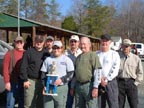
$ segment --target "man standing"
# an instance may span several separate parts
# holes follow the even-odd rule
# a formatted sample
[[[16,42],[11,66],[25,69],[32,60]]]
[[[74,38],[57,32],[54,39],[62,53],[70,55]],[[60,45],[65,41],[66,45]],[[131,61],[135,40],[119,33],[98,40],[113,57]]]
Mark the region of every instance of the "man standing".
[[[55,69],[54,69],[56,74],[58,75],[58,79],[57,80],[53,82],[56,87],[57,85],[57,92],[58,96],[48,95],[44,95],[44,108],[65,108],[67,96],[68,89],[67,85],[68,83],[71,79],[73,75],[74,71],[74,66],[72,60],[70,58],[63,54],[63,46],[61,42],[62,41],[54,41],[53,45],[52,49],[53,48],[51,56],[47,57],[43,63],[41,70],[42,72],[42,76],[45,76],[46,73],[51,74],[52,67],[55,63]],[[50,84],[50,90],[52,85],[53,87],[53,84]],[[41,78],[44,79],[44,77]]]
[[[47,38],[46,36],[45,46],[47,51],[50,53],[52,52],[52,48],[54,39],[52,36],[48,36]]]
[[[101,78],[101,85],[99,87],[99,96],[98,100],[99,104],[99,108],[106,108],[106,100],[108,103],[109,108],[119,108],[118,101],[118,87],[116,78],[118,74],[120,65],[120,59],[119,54],[115,51],[110,49],[111,39],[112,38],[108,35],[106,34],[101,36],[101,48],[100,50],[96,52],[99,57],[101,65],[102,65]]]
[[[43,87],[41,81],[41,73],[40,69],[43,62],[45,53],[47,53],[47,52],[44,48],[44,43],[45,41],[44,36],[39,35],[35,37],[35,46],[32,48],[31,48],[25,52],[22,60],[21,69],[20,77],[24,80],[25,95],[24,96],[24,107],[27,108],[43,108],[43,100],[42,91]]]
[[[75,108],[86,108],[86,105],[89,108],[97,108],[97,98],[96,98],[98,95],[98,86],[100,82],[100,74],[99,69],[101,69],[101,67],[98,56],[96,56],[96,54],[90,50],[91,48],[91,43],[89,38],[87,37],[82,37],[80,41],[80,47],[82,51],[82,54],[79,55],[76,60],[75,67],[76,65],[75,74],[76,81],[75,86]]]
[[[79,47],[79,37],[76,35],[72,35],[69,41],[70,45],[70,50],[67,50],[65,53],[73,62],[74,65],[77,57],[77,56],[81,54],[82,52]],[[74,99],[73,94],[70,93],[71,90],[72,92],[74,88],[72,84],[71,86],[71,80],[68,84],[68,94],[67,99],[66,108],[72,108],[73,104],[73,97]]]
[[[23,81],[19,78],[20,68],[19,69],[21,62],[21,61],[24,51],[23,47],[24,45],[24,41],[22,37],[18,36],[14,41],[14,45],[15,47],[12,51],[8,51],[5,56],[4,58],[3,65],[3,74],[5,83],[5,87],[7,91],[7,101],[6,108],[14,108],[16,101],[18,101],[18,107],[20,108],[24,108],[23,104],[24,90],[23,85]]]
[[[142,65],[141,60],[138,56],[130,52],[131,50],[131,46],[132,42],[128,39],[124,39],[122,45],[122,51],[120,53],[119,52],[121,61],[120,68],[118,78],[119,94],[119,108],[124,108],[126,99],[126,95],[130,106],[130,108],[138,108],[138,90],[137,86],[140,84],[143,79],[143,69]]]

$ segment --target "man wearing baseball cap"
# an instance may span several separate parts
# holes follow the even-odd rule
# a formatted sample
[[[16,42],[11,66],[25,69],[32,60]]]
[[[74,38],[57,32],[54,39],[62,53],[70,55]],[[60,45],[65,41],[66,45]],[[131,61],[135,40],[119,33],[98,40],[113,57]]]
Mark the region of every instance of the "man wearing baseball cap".
[[[65,108],[67,94],[68,90],[67,85],[68,83],[72,78],[74,71],[74,67],[73,63],[70,58],[63,54],[63,46],[61,41],[54,41],[53,44],[52,48],[52,52],[51,56],[47,57],[44,62],[41,69],[43,78],[41,79],[45,79],[47,73],[50,74],[51,70],[50,68],[53,64],[54,63],[56,64],[56,68],[55,70],[57,75],[58,73],[58,78],[54,83],[57,87],[57,92],[58,96],[51,96],[45,95],[45,87],[44,90],[44,108],[50,107],[51,108]],[[55,103],[51,106],[51,102]],[[44,80],[43,81],[44,83]]]
[[[69,40],[70,49],[68,51],[67,49],[65,53],[73,62],[74,65],[75,63],[75,61],[78,55],[80,55],[82,52],[79,47],[79,36],[77,35],[72,35]],[[67,99],[66,108],[72,108],[73,104],[73,97],[74,99],[73,94],[73,88],[74,88],[72,83],[71,80],[68,84],[68,88],[69,86],[68,91]]]
[[[45,54],[48,53],[44,48],[44,45],[45,39],[43,35],[37,35],[36,37],[35,35],[35,40],[34,47],[31,48],[25,52],[23,57],[20,69],[21,69],[20,73],[20,77],[23,81],[24,80],[25,95],[24,96],[24,108],[42,108],[43,106],[43,98],[42,91],[43,87],[40,79],[41,77],[41,73],[40,68],[43,62]]]
[[[51,53],[52,51],[52,47],[54,39],[53,37],[49,35],[50,36],[46,37],[45,47],[48,52]]]
[[[101,65],[102,65],[101,76],[101,81],[99,87],[99,95],[98,99],[99,105],[100,108],[105,108],[106,106],[106,101],[108,104],[109,108],[119,108],[118,101],[118,86],[116,78],[118,74],[119,70],[120,63],[120,59],[119,54],[115,51],[110,49],[111,40],[111,36],[107,34],[102,34],[100,38],[101,38],[100,44],[101,42],[101,47],[99,51],[96,52],[96,53],[99,57]]]
[[[24,44],[24,40],[21,36],[17,36],[14,41],[14,46],[16,47],[12,50],[7,52],[4,57],[3,64],[3,73],[5,85],[5,88],[7,92],[6,91],[7,95],[7,99],[6,108],[14,108],[16,101],[18,102],[18,107],[20,108],[24,108],[24,103],[23,105],[24,97],[24,93],[23,82],[19,77],[21,61],[23,56],[24,50],[23,48]]]
[[[125,104],[126,97],[127,97],[130,107],[131,108],[138,108],[138,86],[143,80],[143,69],[141,59],[140,60],[139,56],[135,55],[136,54],[131,53],[131,47],[132,43],[130,39],[124,39],[122,43],[122,50],[123,51],[119,52],[121,61],[118,78],[119,95],[119,108],[124,108]]]

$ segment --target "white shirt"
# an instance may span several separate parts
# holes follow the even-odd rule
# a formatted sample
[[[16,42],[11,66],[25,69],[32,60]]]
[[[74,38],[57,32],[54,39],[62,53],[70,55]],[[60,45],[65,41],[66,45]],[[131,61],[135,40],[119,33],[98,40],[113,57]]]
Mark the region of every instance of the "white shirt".
[[[78,48],[76,52],[74,53],[73,54],[71,50],[67,50],[65,51],[65,55],[67,55],[73,62],[75,65],[76,58],[82,53],[81,49]]]
[[[56,64],[56,69],[55,70],[58,76],[58,78],[62,78],[64,76],[69,72],[74,71],[74,67],[73,63],[71,59],[65,55],[62,55],[58,57],[55,57],[52,55],[48,57],[44,60],[42,67],[41,68],[42,73],[43,72],[48,72],[48,74],[51,70],[51,66],[52,67],[54,61]],[[63,84],[62,82],[61,86]]]
[[[110,81],[114,79],[118,74],[120,65],[120,58],[119,54],[115,51],[114,50],[110,50],[106,52],[98,51],[96,53],[99,57],[101,65],[102,65],[102,69],[101,76],[106,77],[108,81]]]

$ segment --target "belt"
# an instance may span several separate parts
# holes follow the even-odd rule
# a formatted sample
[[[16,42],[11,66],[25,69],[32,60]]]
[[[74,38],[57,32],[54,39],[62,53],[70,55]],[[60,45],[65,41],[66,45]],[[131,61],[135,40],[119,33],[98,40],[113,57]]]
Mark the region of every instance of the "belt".
[[[77,82],[82,85],[89,83],[90,81],[81,82],[79,81]]]
[[[118,78],[119,81],[128,81],[133,80],[134,81],[136,79],[130,78]]]

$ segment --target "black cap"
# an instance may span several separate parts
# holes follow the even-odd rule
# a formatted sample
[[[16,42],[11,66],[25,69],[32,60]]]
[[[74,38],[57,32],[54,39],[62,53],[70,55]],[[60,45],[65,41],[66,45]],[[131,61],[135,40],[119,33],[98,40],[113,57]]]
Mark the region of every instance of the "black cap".
[[[106,34],[105,35],[101,35],[101,37],[99,38],[107,40],[111,40],[111,36],[110,36]]]
[[[45,40],[44,36],[38,35],[35,37],[35,41],[38,42],[44,42]]]

